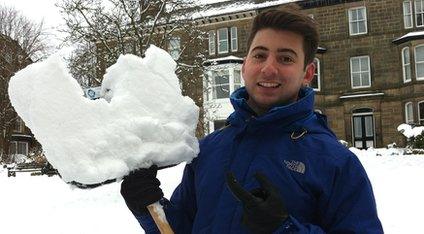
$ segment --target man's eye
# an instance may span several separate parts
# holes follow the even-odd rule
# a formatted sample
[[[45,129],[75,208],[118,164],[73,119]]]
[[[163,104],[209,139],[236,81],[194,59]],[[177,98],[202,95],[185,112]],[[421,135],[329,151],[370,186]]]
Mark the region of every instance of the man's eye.
[[[262,59],[266,57],[262,54],[255,54],[254,53],[253,58],[258,59]]]
[[[295,61],[290,57],[281,57],[280,60],[281,63],[286,63],[284,64],[292,63]]]

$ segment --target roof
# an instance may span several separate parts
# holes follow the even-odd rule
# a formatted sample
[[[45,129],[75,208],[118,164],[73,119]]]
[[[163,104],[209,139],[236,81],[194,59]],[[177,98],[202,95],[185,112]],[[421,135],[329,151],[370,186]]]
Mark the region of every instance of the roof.
[[[217,65],[221,64],[236,63],[240,64],[243,63],[243,58],[238,57],[230,55],[231,56],[222,57],[214,59],[209,59],[204,61],[203,64],[204,66]]]
[[[293,2],[298,2],[303,0],[281,0],[265,1],[261,3],[256,3],[253,1],[246,0],[244,1],[237,1],[232,0],[228,1],[222,1],[211,4],[206,4],[205,7],[206,9],[196,13],[192,15],[193,19],[205,18],[223,15],[255,10],[285,4]]]
[[[410,32],[400,37],[393,40],[392,43],[399,45],[400,44],[408,41],[420,39],[424,39],[424,31],[417,31],[415,32]]]

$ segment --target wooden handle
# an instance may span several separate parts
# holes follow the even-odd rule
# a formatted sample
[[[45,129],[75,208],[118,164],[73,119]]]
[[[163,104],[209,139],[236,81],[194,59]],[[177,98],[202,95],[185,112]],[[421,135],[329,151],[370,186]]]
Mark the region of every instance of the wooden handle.
[[[166,219],[165,213],[162,207],[159,202],[156,202],[147,206],[147,208],[149,212],[153,218],[161,234],[174,234],[174,233]]]

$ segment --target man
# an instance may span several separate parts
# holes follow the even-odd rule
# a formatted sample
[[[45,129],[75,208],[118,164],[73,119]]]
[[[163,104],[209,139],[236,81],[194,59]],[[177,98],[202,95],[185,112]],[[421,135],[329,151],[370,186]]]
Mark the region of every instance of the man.
[[[176,233],[383,233],[377,214],[372,188],[365,171],[356,156],[338,142],[335,136],[327,126],[325,117],[313,111],[314,91],[306,86],[313,80],[315,68],[313,61],[318,44],[318,34],[314,21],[296,10],[281,10],[272,10],[259,14],[254,20],[248,44],[249,49],[241,70],[246,87],[236,90],[231,97],[231,102],[235,110],[228,119],[228,126],[209,135],[200,141],[200,153],[185,169],[182,181],[175,191],[170,201],[163,198],[156,175],[157,168],[144,169],[131,174],[122,183],[121,192],[128,206],[147,233],[158,232],[145,206],[161,199],[169,222]]]

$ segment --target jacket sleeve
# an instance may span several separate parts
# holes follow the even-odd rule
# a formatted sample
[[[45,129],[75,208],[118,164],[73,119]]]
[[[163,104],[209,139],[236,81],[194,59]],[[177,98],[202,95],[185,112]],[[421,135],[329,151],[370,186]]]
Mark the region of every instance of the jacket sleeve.
[[[178,187],[175,190],[170,200],[170,201],[164,198],[160,201],[165,211],[166,217],[172,228],[175,233],[191,233],[192,225],[193,221],[196,211],[196,201],[194,189],[194,179],[192,167],[192,164],[189,164],[185,167],[182,180]],[[149,214],[145,214],[141,215],[133,212],[135,217],[147,234],[153,234],[160,233],[154,222],[153,218]]]
[[[164,206],[166,215],[170,224],[173,229],[175,233],[191,233],[193,223],[196,213],[197,209],[196,200],[194,181],[194,172],[193,168],[195,164],[196,159],[194,159],[192,163],[186,165],[184,171],[182,180],[178,187],[175,189],[168,205]]]
[[[358,233],[379,234],[384,232],[377,214],[376,205],[371,185],[365,170],[356,156],[352,154],[348,160],[335,170],[335,175],[328,185],[328,192],[319,199],[319,209],[320,213],[318,214],[321,219],[321,226],[310,224],[301,223],[294,217],[290,216],[275,233]]]

